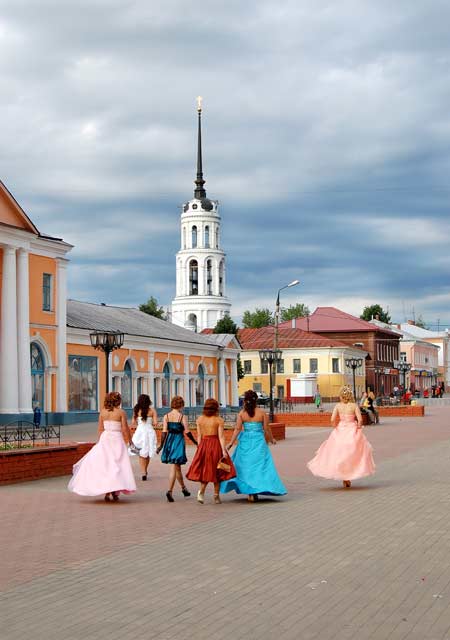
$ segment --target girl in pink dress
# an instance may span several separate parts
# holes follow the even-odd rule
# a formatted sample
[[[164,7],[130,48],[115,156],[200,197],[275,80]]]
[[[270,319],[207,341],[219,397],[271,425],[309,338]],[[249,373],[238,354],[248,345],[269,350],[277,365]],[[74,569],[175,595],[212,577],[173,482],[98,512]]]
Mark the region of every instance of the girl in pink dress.
[[[105,501],[118,500],[120,492],[129,493],[136,491],[136,485],[126,445],[131,444],[131,436],[125,412],[120,408],[121,402],[121,395],[115,391],[106,395],[103,408],[100,413],[98,430],[99,439],[96,445],[82,458],[73,466],[73,475],[68,486],[69,490],[83,496],[94,496],[105,494]]]
[[[354,400],[352,390],[347,386],[343,386],[339,392],[340,400],[334,408],[331,419],[331,423],[335,428],[327,439],[319,448],[315,456],[307,465],[310,471],[315,475],[329,479],[342,480],[345,488],[351,487],[351,480],[370,475],[376,471],[372,453],[372,447],[362,432],[362,419],[360,409]]]

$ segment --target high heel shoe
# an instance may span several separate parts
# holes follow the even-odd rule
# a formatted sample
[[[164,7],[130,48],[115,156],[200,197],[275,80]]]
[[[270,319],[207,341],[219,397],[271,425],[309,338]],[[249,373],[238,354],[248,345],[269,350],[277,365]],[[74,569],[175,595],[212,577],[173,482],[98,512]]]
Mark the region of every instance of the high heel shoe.
[[[252,502],[251,503],[255,502],[255,496],[252,494],[248,495],[248,499],[247,497],[248,502]]]
[[[350,488],[351,486],[351,481],[345,480],[343,482],[343,486],[346,488]]]
[[[219,494],[214,494],[214,503],[216,504],[220,504],[222,503],[220,498]]]
[[[171,490],[166,492],[166,497],[169,503],[170,501],[170,503],[174,502],[174,498],[173,498]]]
[[[119,493],[117,492],[112,492],[112,497],[115,502],[119,501]]]
[[[182,487],[182,489],[181,489],[184,496],[185,497],[189,497],[191,494],[186,487]]]
[[[104,501],[108,502],[111,501],[111,497],[110,493],[106,493],[104,497]]]
[[[204,494],[199,490],[197,494],[197,500],[200,504],[204,504]]]
[[[147,474],[143,474],[145,475],[142,475],[142,481],[147,481]]]

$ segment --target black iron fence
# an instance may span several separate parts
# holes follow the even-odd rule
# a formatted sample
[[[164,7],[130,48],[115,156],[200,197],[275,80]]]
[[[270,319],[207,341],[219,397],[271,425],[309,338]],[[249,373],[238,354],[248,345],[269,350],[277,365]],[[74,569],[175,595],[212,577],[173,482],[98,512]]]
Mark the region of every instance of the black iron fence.
[[[4,450],[20,448],[34,448],[38,443],[48,445],[51,440],[57,440],[60,444],[60,425],[51,425],[37,426],[31,422],[22,420],[0,425],[0,449]]]

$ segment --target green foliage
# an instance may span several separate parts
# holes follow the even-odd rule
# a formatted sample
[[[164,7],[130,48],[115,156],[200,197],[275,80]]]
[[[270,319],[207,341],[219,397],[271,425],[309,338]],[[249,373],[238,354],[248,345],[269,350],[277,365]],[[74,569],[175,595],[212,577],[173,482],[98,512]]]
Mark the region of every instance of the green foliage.
[[[391,317],[387,311],[384,311],[380,304],[375,304],[373,305],[365,307],[360,317],[362,319],[367,321],[371,321],[373,319],[377,319],[385,323],[391,323]]]
[[[287,308],[283,308],[281,311],[281,321],[288,321],[297,318],[306,317],[310,315],[310,310],[305,304],[301,303],[297,303],[296,305],[292,305]]]
[[[245,311],[242,318],[242,323],[244,328],[259,328],[275,324],[272,312],[268,308],[262,309],[257,307],[254,312],[249,311]]]
[[[139,306],[139,310],[149,315],[156,317],[160,319],[166,319],[166,315],[163,307],[159,306],[157,300],[152,295],[147,302]]]
[[[213,333],[218,334],[230,334],[237,335],[238,327],[227,313],[223,318],[219,320],[213,330]]]
[[[427,326],[422,316],[423,315],[419,315],[417,319],[415,321],[415,326],[425,329],[427,329]]]
[[[237,361],[237,375],[238,381],[244,378],[246,376],[245,375],[242,363],[241,361],[240,354],[238,354]]]

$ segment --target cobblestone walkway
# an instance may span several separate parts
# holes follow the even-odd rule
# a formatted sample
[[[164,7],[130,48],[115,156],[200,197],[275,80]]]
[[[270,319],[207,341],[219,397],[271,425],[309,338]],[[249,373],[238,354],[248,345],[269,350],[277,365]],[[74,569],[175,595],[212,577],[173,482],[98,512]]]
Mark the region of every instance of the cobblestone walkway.
[[[287,440],[272,449],[290,495],[278,500],[266,498],[253,505],[230,494],[221,505],[198,505],[193,497],[184,500],[180,494],[172,506],[163,501],[167,469],[156,461],[150,482],[139,484],[139,492],[115,505],[66,493],[67,477],[0,488],[2,561],[0,607],[0,637],[4,640],[103,640],[236,639],[349,640],[450,640],[450,408],[433,409],[425,419],[391,420],[365,431],[375,448],[377,474],[345,490],[333,482],[313,478],[305,471],[305,463],[328,433],[326,429],[291,429]]]

